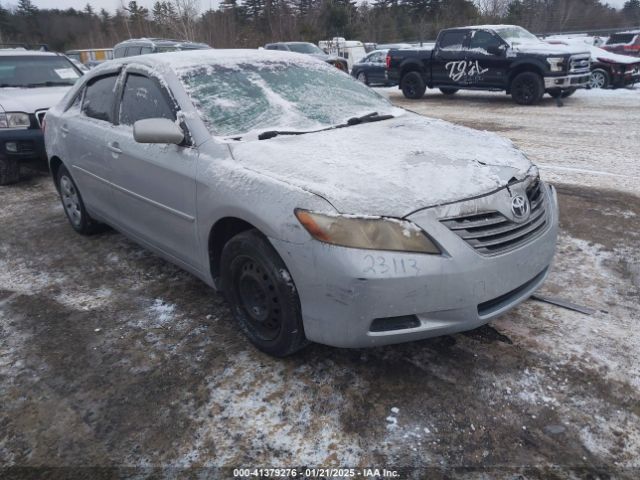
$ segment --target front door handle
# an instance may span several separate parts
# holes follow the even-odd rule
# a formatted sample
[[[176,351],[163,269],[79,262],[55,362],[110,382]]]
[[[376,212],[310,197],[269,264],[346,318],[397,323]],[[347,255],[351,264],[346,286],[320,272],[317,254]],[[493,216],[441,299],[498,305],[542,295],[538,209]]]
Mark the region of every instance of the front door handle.
[[[121,154],[122,152],[123,151],[119,148],[119,144],[116,142],[112,142],[107,145],[108,149],[112,152],[116,154]]]

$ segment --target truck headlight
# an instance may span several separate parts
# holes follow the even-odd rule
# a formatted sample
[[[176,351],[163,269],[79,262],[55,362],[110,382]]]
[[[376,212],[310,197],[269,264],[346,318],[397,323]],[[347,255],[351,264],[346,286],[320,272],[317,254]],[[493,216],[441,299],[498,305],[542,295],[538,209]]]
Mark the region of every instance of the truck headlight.
[[[555,72],[560,72],[564,70],[564,61],[565,61],[564,57],[548,57],[547,61],[550,67],[550,71]]]
[[[392,218],[374,217],[360,217],[345,215],[329,215],[312,212],[296,208],[295,215],[311,236],[317,240],[330,244],[353,248],[438,254],[442,252],[425,232],[411,222]]]
[[[28,113],[18,112],[8,112],[6,113],[0,113],[0,128],[28,128],[30,125],[30,121]]]

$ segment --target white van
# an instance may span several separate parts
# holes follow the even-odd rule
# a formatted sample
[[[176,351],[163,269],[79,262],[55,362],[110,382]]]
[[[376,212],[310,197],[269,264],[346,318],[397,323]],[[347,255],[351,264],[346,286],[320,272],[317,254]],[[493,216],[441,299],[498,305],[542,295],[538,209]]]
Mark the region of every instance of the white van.
[[[367,53],[363,41],[346,40],[341,37],[335,37],[331,40],[319,41],[318,46],[328,54],[337,56],[346,59],[350,71],[353,65],[363,58]]]

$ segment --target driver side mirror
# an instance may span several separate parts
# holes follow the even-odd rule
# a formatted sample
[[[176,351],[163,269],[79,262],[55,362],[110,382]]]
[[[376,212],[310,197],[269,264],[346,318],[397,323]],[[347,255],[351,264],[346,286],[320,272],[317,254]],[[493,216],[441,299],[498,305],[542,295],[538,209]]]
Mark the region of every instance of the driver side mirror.
[[[185,135],[181,128],[172,121],[164,118],[151,118],[136,121],[133,126],[133,135],[136,142],[140,143],[163,144],[174,144],[179,145],[184,141]]]
[[[489,54],[499,56],[503,54],[506,49],[504,45],[501,45],[497,46],[494,45],[487,47],[487,51]]]

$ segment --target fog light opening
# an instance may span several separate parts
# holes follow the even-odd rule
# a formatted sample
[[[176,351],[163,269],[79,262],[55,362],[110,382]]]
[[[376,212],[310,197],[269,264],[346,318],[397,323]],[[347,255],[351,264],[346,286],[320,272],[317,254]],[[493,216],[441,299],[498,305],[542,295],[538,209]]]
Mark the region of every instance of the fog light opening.
[[[380,332],[391,331],[415,328],[420,326],[420,320],[414,315],[407,315],[405,316],[389,317],[381,318],[377,318],[372,321],[370,328],[370,332]]]

